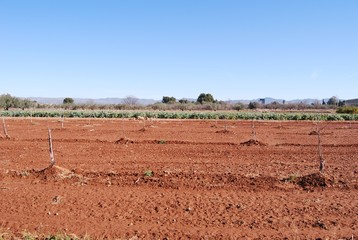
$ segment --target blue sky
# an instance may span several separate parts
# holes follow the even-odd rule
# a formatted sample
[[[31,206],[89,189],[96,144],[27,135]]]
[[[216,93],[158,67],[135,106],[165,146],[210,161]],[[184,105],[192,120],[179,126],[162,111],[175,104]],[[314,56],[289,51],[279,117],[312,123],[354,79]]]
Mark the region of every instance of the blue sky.
[[[336,95],[341,99],[358,98],[358,0],[270,0],[222,0],[218,1],[208,0],[96,0],[0,0],[0,94],[7,93],[21,97],[79,97],[92,98],[136,96],[140,98],[160,99],[165,96],[196,98],[200,93],[212,93],[218,100],[239,99],[252,99],[260,97],[271,97],[287,99],[306,98],[324,98]]]

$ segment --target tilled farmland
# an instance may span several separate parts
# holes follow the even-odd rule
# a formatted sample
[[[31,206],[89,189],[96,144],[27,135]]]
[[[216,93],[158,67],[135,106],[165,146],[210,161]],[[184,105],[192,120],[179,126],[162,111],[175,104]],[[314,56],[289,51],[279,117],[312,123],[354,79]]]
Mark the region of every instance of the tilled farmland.
[[[5,122],[8,138],[1,132],[0,143],[0,232],[6,237],[21,237],[25,232],[40,237],[56,234],[65,234],[82,238],[103,239],[355,239],[358,235],[358,122],[270,121],[214,120],[103,119],[23,118],[6,118]],[[55,165],[50,165],[48,130],[51,128]],[[324,173],[319,172],[319,146],[325,162]]]

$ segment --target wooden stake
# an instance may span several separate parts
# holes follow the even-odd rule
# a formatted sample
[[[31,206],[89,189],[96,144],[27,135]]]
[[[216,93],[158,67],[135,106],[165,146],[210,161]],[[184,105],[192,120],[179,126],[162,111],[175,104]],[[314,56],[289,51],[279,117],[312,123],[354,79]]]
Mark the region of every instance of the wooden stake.
[[[122,118],[121,123],[122,123],[121,126],[122,133],[125,139],[126,137],[124,126],[124,118]]]
[[[52,138],[51,134],[51,130],[49,127],[48,132],[48,137],[49,145],[50,161],[50,167],[53,167],[55,164],[55,160],[53,151]]]
[[[254,119],[252,121],[252,127],[251,125],[252,129],[252,138],[255,142],[256,140],[256,132],[255,128]]]
[[[318,151],[320,163],[319,167],[319,171],[322,173],[324,173],[325,167],[325,159],[323,157],[322,151],[321,134],[321,129],[320,129],[318,124],[317,123],[317,128],[316,128],[318,140]]]
[[[6,139],[10,139],[10,136],[8,134],[5,121],[5,118],[4,117],[2,118],[3,122],[3,128],[5,136]]]

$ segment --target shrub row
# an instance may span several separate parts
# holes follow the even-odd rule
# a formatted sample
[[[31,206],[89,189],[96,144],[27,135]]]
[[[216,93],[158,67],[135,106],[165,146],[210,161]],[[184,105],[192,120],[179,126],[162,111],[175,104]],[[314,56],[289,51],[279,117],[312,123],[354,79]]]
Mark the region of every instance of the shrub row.
[[[342,107],[337,109],[337,113],[353,114],[358,114],[358,107],[350,106],[344,106],[346,107]]]
[[[253,119],[260,120],[309,120],[332,121],[343,121],[345,120],[358,121],[358,114],[335,114],[313,113],[273,113],[267,112],[263,113],[259,112],[188,112],[182,111],[178,112],[152,111],[59,111],[46,111],[36,110],[34,111],[18,110],[16,111],[4,111],[0,112],[0,116],[11,117],[55,117],[78,118],[133,118],[142,117],[164,119],[217,119],[238,120],[236,119],[249,120]]]

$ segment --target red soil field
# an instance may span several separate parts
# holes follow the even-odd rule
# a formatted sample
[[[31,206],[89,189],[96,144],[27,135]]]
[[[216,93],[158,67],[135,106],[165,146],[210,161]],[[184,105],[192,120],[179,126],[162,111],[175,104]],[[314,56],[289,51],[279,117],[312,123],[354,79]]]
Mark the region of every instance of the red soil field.
[[[63,125],[59,119],[38,119],[6,118],[6,126],[11,139],[0,138],[0,231],[19,236],[25,231],[40,236],[59,233],[75,234],[80,237],[88,236],[95,239],[265,239],[358,239],[358,122],[320,122],[323,154],[326,164],[325,174],[319,174],[319,159],[317,145],[316,124],[310,121],[254,121],[257,142],[247,142],[253,138],[251,121],[179,120],[65,119]],[[52,129],[53,146],[56,163],[54,167],[50,168],[48,128]]]

